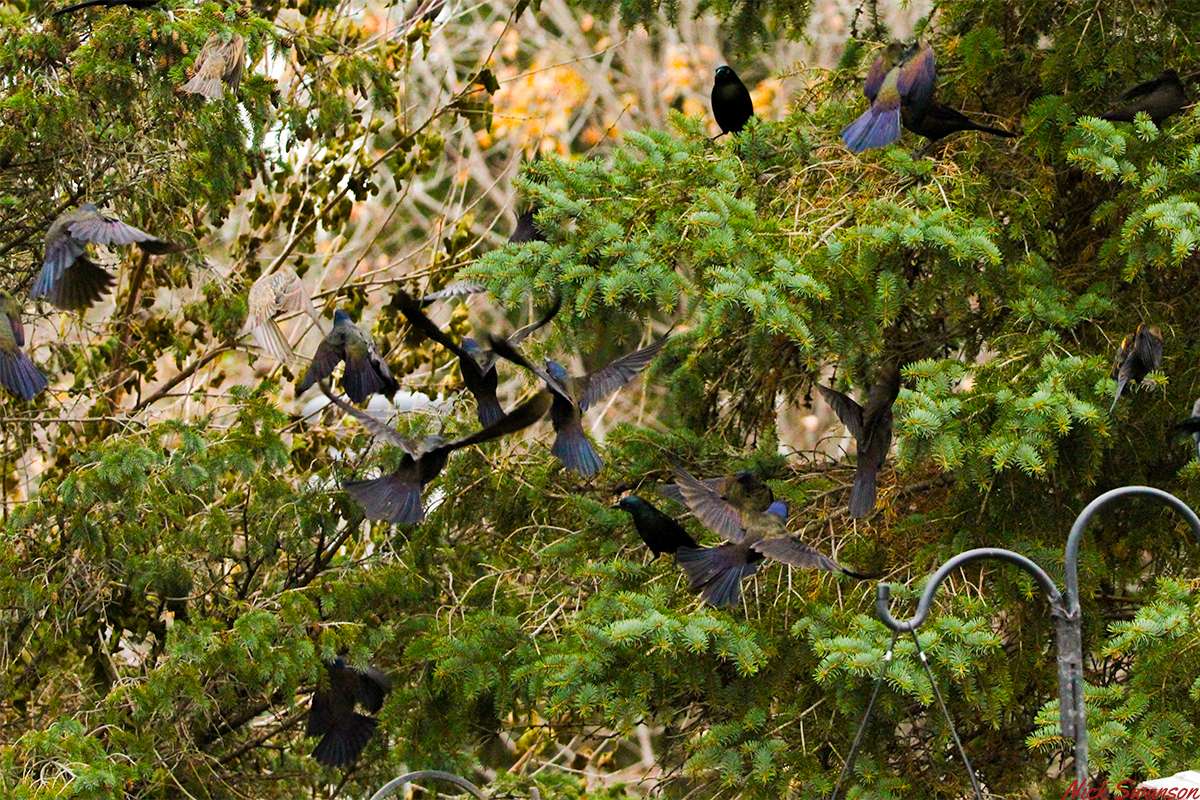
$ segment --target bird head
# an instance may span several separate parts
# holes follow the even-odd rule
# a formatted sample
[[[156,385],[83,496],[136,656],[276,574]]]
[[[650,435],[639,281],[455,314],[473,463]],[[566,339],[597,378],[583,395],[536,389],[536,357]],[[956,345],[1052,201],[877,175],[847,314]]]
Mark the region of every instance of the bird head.
[[[1147,333],[1154,338],[1159,340],[1163,339],[1160,327],[1156,325],[1150,325],[1148,326],[1143,326],[1146,332]]]
[[[464,351],[473,356],[474,356],[482,352],[482,349],[478,342],[472,337],[465,337],[461,340],[460,345]]]
[[[564,367],[556,361],[547,359],[546,364],[546,370],[549,375],[557,381],[564,382],[568,380],[568,375]]]
[[[632,513],[635,509],[640,508],[646,504],[644,500],[636,495],[627,495],[620,500],[613,508]]]
[[[734,476],[737,482],[745,488],[756,486],[759,482],[757,477],[753,470],[742,470],[737,472]]]
[[[738,81],[739,79],[733,68],[724,64],[719,66],[715,70],[715,74],[714,78],[716,83],[722,83]]]
[[[789,511],[786,501],[780,500],[776,500],[768,506],[765,513],[775,516],[786,521]]]
[[[346,659],[342,656],[338,656],[326,662],[329,669],[334,670],[346,669],[347,665]]]
[[[903,61],[910,51],[915,49],[916,45],[909,46],[900,41],[892,41],[885,49],[882,55],[884,66],[888,69]]]
[[[347,324],[351,322],[350,315],[341,308],[335,310],[333,317],[334,325]]]

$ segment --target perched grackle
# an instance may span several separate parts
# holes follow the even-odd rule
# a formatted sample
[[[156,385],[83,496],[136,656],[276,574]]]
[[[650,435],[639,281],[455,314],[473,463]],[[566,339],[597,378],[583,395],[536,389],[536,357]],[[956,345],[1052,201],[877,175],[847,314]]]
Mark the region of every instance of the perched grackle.
[[[345,311],[339,309],[335,311],[332,329],[319,344],[311,364],[296,387],[296,396],[300,395],[314,384],[329,377],[339,363],[344,362],[345,366],[341,380],[341,387],[354,402],[359,403],[376,393],[390,398],[400,388],[387,365],[380,356],[370,338],[354,325]]]
[[[902,108],[906,108],[918,119],[932,102],[936,80],[935,57],[932,49],[928,44],[906,48],[902,43],[893,42],[877,57],[869,71],[864,87],[864,93],[872,105],[840,133],[847,147],[854,153],[891,144],[900,137]]]
[[[295,358],[292,348],[275,319],[278,314],[305,311],[313,320],[319,330],[323,330],[320,319],[313,307],[311,300],[300,277],[290,267],[283,267],[275,272],[260,276],[251,287],[248,296],[248,314],[245,329],[251,333],[259,347],[280,362],[289,363]]]
[[[22,349],[25,343],[24,331],[21,319],[21,306],[10,293],[0,291],[0,323],[0,384],[25,401],[31,400],[48,387],[46,379],[30,358]]]
[[[947,106],[933,102],[921,113],[909,106],[902,106],[902,119],[903,127],[916,134],[928,139],[931,143],[957,132],[966,131],[977,131],[1001,137],[1012,138],[1017,134],[998,128],[976,123],[960,112]]]
[[[89,243],[107,245],[136,245],[149,254],[161,254],[176,251],[178,246],[126,224],[114,216],[101,213],[94,204],[86,203],[76,209],[66,211],[54,220],[47,232],[42,268],[30,291],[31,298],[44,297],[61,310],[77,310],[91,307],[114,283],[113,276],[86,256],[86,247]]]
[[[754,114],[751,95],[735,71],[729,65],[722,65],[716,68],[711,97],[713,115],[722,132],[720,135],[740,132]]]
[[[893,422],[892,408],[900,388],[900,370],[897,364],[888,364],[882,368],[870,390],[865,408],[843,393],[821,385],[816,387],[855,439],[857,452],[856,472],[850,496],[849,508],[852,518],[863,518],[875,508],[877,474],[885,462],[891,446]]]
[[[424,520],[422,488],[437,477],[445,467],[449,457],[453,451],[515,433],[531,425],[545,415],[551,404],[550,392],[543,390],[491,425],[465,437],[450,442],[435,434],[415,441],[401,435],[391,427],[333,395],[322,382],[321,388],[335,405],[361,422],[375,435],[402,448],[406,452],[398,467],[391,473],[375,479],[345,482],[342,487],[362,506],[368,519],[400,523],[418,523]]]
[[[181,87],[182,91],[200,95],[209,100],[219,100],[222,96],[226,84],[235,95],[240,83],[246,51],[245,39],[240,35],[234,34],[226,40],[220,33],[214,32],[208,37],[195,62],[191,79]]]
[[[492,350],[498,356],[521,366],[541,379],[554,395],[550,415],[557,436],[551,450],[564,466],[589,479],[599,472],[603,465],[582,428],[582,416],[590,407],[624,386],[649,365],[669,338],[669,334],[651,345],[620,357],[604,367],[585,376],[570,376],[559,362],[548,360],[544,369],[534,366],[514,347],[506,340],[490,337]]]
[[[795,567],[841,573],[857,578],[866,577],[844,568],[835,561],[786,531],[787,505],[782,501],[773,501],[765,511],[737,511],[709,486],[693,477],[681,468],[676,467],[676,478],[686,504],[703,524],[726,539],[728,543],[713,547],[694,548],[680,547],[676,553],[677,560],[689,578],[691,589],[700,593],[705,601],[716,607],[736,606],[741,600],[741,580],[756,572],[761,562],[767,558]],[[731,534],[725,534],[730,518],[741,522]]]
[[[1148,114],[1156,125],[1182,110],[1190,102],[1182,80],[1175,70],[1166,70],[1153,79],[1139,84],[1126,91],[1120,98],[1121,105],[1100,116],[1104,120],[1131,122],[1139,111]]]
[[[464,384],[477,402],[477,415],[480,422],[485,427],[496,423],[504,413],[497,397],[498,377],[491,352],[483,350],[473,338],[464,338],[461,343],[456,342],[429,319],[422,311],[420,303],[398,287],[392,301],[413,327],[425,336],[443,346],[457,357]],[[550,322],[561,308],[561,297],[556,295],[550,309],[539,319],[519,329],[509,336],[507,340],[512,347],[517,346],[533,333]]]
[[[655,557],[665,553],[674,555],[680,547],[698,548],[698,544],[694,540],[678,522],[638,495],[628,495],[620,500],[615,507],[628,513],[632,518],[635,528],[642,539]]]
[[[1195,443],[1198,458],[1200,458],[1200,399],[1196,399],[1192,408],[1191,416],[1174,426],[1173,430],[1176,435],[1190,435]]]
[[[354,710],[360,705],[373,714],[382,709],[386,695],[391,689],[391,681],[384,673],[372,667],[362,670],[351,667],[341,656],[325,663],[327,674],[326,682],[313,693],[308,717],[306,735],[310,737],[322,737],[311,754],[316,761],[328,767],[342,767],[350,765],[357,759],[375,731],[377,720]]]
[[[1120,348],[1114,360],[1112,376],[1117,382],[1113,401],[1109,413],[1113,412],[1125,388],[1130,381],[1141,382],[1148,374],[1161,366],[1163,354],[1163,339],[1159,327],[1139,324],[1132,337],[1127,336],[1122,340]]]

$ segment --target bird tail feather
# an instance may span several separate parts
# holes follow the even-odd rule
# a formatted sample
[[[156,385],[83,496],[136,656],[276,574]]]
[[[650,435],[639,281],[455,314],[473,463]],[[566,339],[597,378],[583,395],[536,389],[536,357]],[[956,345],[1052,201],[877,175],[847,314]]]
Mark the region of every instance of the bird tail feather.
[[[689,579],[689,588],[700,593],[704,600],[715,607],[729,607],[739,605],[741,598],[741,581],[757,571],[758,563],[748,563],[746,551],[734,545],[726,544],[715,547],[703,548],[681,547],[676,551],[676,560]]]
[[[62,310],[73,311],[89,308],[108,292],[115,283],[115,278],[105,269],[82,255],[66,270],[56,282],[44,286],[39,282],[37,296],[44,295],[53,305]]]
[[[326,734],[312,751],[312,755],[317,762],[329,767],[347,766],[356,760],[369,741],[377,726],[377,719],[355,712],[345,724]]]
[[[354,357],[348,356],[345,362],[342,386],[351,400],[357,403],[361,403],[374,393],[381,392],[385,387],[384,381],[369,357]]]
[[[876,504],[877,488],[876,484],[877,476],[877,470],[861,465],[856,473],[851,491],[849,507],[851,517],[856,519],[865,517],[873,511]]]
[[[293,361],[295,354],[277,322],[273,319],[268,319],[252,330],[254,340],[259,347],[273,358],[282,363],[289,363]]]
[[[973,130],[1004,138],[1015,138],[1018,134],[1014,132],[1005,130],[1000,128],[973,123]]]
[[[575,423],[566,426],[559,430],[552,448],[553,454],[568,468],[587,478],[593,477],[601,470],[603,463],[595,451],[579,423]]]
[[[199,95],[211,101],[219,100],[223,95],[223,83],[220,75],[206,75],[202,71],[196,73],[190,80],[181,87],[183,91]]]
[[[1117,382],[1113,400],[1109,410],[1109,414],[1112,414],[1128,382],[1128,378],[1123,377],[1119,377]]]
[[[424,513],[420,485],[412,481],[406,481],[392,473],[375,479],[345,482],[342,487],[363,509],[367,519],[385,521],[397,524],[416,524],[424,520]]]
[[[847,147],[854,153],[862,152],[868,149],[882,147],[893,143],[900,137],[901,117],[899,105],[887,108],[873,105],[842,131],[841,136]]]
[[[25,401],[30,401],[47,387],[47,380],[25,352],[18,350],[11,352],[0,352],[0,384]]]
[[[477,397],[477,416],[482,426],[486,428],[498,423],[504,416],[504,412],[497,398],[493,396],[486,396],[482,397]]]

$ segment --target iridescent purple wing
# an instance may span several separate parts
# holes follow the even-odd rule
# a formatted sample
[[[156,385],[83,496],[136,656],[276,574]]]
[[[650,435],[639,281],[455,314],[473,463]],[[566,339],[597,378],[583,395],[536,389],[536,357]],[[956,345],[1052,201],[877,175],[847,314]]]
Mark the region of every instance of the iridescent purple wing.
[[[900,66],[897,87],[902,98],[907,105],[920,107],[927,104],[932,100],[936,79],[935,57],[931,46],[927,42],[911,57]]]
[[[868,73],[864,87],[864,93],[870,102],[874,102],[888,71],[883,54],[881,54],[873,62]]]

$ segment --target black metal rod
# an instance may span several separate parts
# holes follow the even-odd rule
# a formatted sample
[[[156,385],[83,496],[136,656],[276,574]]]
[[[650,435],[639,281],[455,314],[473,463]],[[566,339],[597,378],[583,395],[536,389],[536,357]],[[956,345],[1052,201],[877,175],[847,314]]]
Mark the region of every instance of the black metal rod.
[[[1021,554],[1003,548],[977,548],[956,555],[943,564],[927,581],[918,603],[916,613],[911,619],[904,621],[895,620],[890,611],[891,586],[885,582],[877,586],[877,615],[889,629],[899,632],[915,631],[927,620],[935,593],[951,573],[972,562],[990,559],[1008,562],[1024,570],[1034,577],[1050,601],[1053,610],[1062,607],[1062,596],[1052,578],[1037,564]]]

